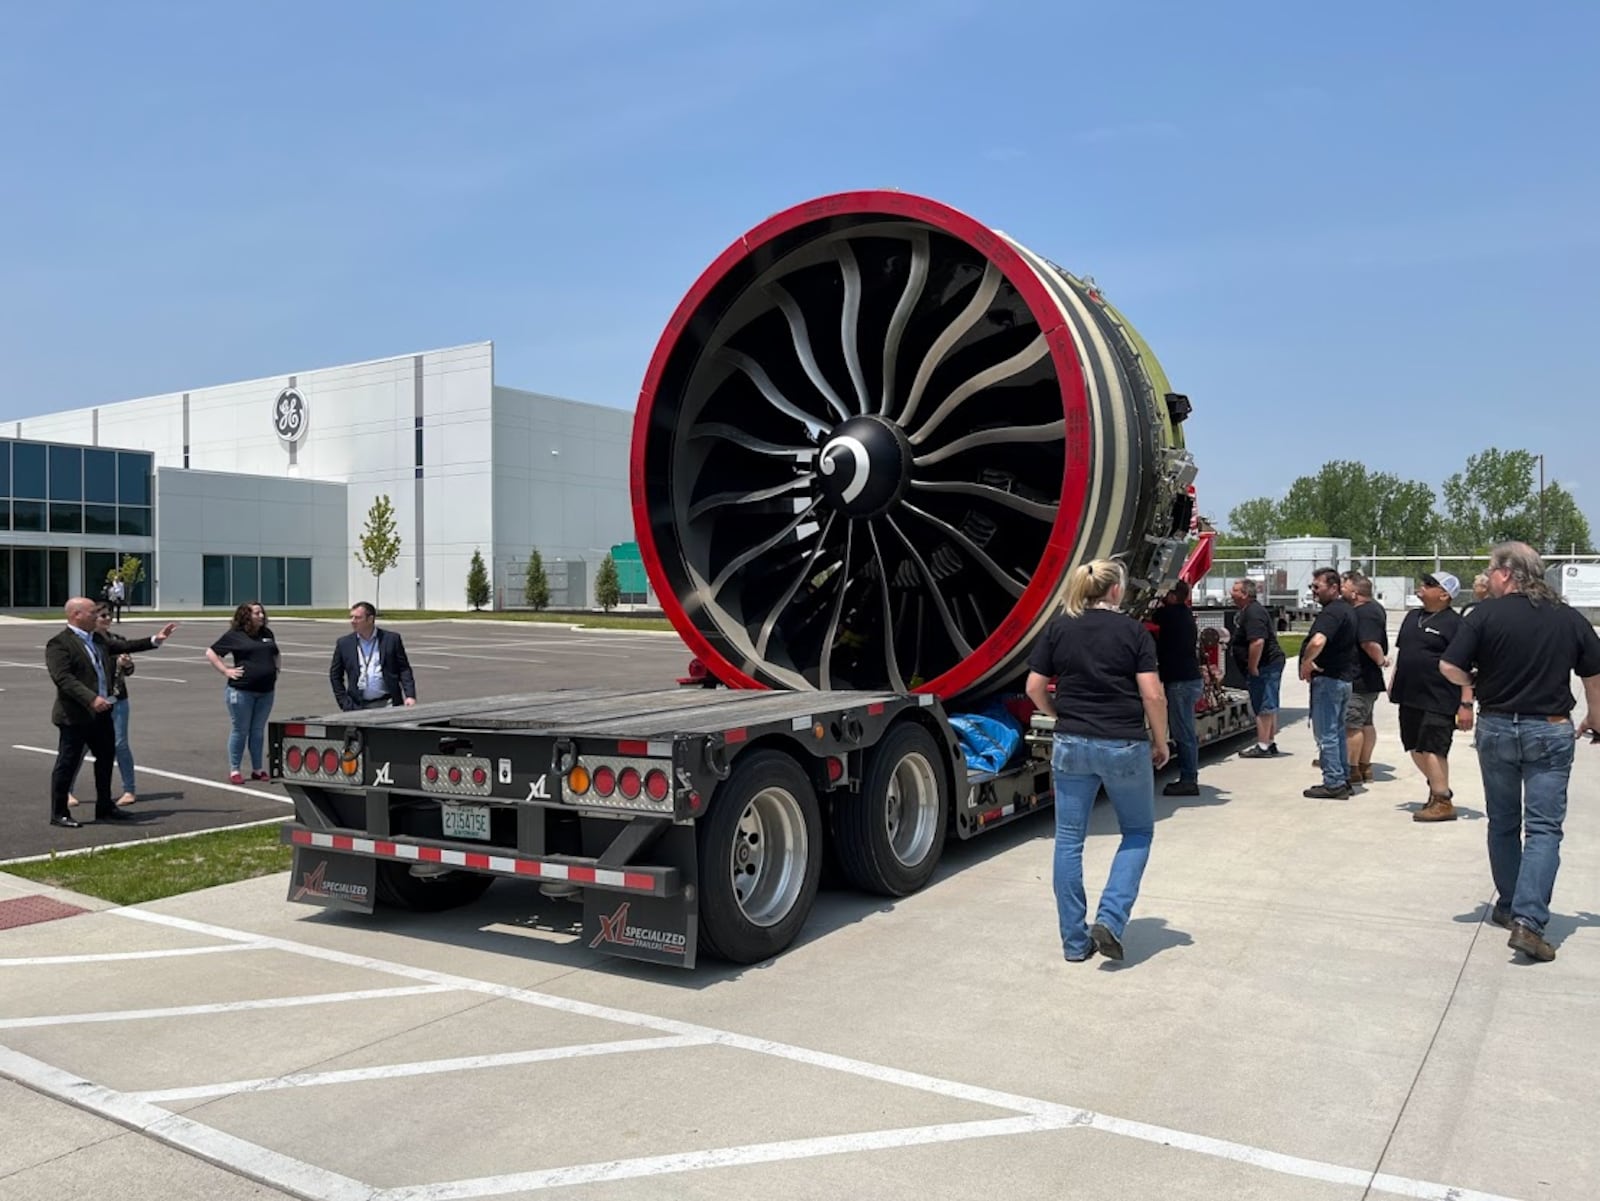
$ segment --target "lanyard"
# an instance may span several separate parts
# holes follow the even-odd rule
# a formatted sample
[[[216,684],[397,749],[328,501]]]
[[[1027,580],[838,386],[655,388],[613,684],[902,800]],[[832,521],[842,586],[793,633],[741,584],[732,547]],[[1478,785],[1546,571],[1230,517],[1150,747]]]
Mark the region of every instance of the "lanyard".
[[[363,690],[371,685],[371,672],[374,661],[378,658],[379,641],[375,633],[371,641],[370,649],[363,650],[364,641],[358,638],[358,658],[360,665],[360,682]]]

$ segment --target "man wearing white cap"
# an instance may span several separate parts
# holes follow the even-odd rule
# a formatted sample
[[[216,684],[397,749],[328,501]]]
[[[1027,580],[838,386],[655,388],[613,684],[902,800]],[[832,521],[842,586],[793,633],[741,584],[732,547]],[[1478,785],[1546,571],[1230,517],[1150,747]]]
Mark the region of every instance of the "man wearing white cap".
[[[1473,723],[1473,690],[1470,684],[1458,686],[1441,675],[1439,661],[1461,627],[1462,618],[1450,605],[1461,587],[1458,578],[1447,572],[1421,574],[1416,592],[1422,608],[1407,611],[1396,641],[1397,658],[1389,686],[1390,700],[1397,704],[1401,742],[1430,786],[1427,804],[1412,814],[1415,822],[1454,821],[1457,817],[1449,782],[1448,758],[1455,729],[1471,730]]]

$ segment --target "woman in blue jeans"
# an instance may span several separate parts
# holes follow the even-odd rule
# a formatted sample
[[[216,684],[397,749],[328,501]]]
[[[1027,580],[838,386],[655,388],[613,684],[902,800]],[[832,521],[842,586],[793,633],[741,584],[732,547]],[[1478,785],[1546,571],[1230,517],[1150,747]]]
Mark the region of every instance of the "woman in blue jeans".
[[[272,707],[279,668],[279,650],[267,623],[267,615],[259,601],[238,606],[229,630],[206,651],[207,660],[227,679],[225,694],[231,726],[228,748],[231,784],[243,784],[242,767],[244,750],[248,744],[252,765],[251,780],[268,780],[264,747],[265,729]]]
[[[1142,624],[1119,610],[1126,584],[1126,569],[1114,560],[1098,560],[1075,568],[1069,578],[1064,613],[1052,619],[1032,651],[1026,688],[1036,707],[1056,721],[1052,760],[1056,810],[1054,885],[1064,957],[1070,962],[1084,962],[1097,951],[1113,961],[1123,959],[1122,939],[1148,858],[1154,827],[1154,771],[1168,762],[1168,719],[1153,640]],[[1093,926],[1086,926],[1087,906],[1083,880],[1082,853],[1091,810],[1102,785],[1112,804],[1122,833]]]

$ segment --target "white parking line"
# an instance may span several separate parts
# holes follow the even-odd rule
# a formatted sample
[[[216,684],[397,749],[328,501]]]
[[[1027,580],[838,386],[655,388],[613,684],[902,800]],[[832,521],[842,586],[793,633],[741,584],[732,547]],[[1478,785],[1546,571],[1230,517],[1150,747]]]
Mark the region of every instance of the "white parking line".
[[[239,793],[285,804],[292,804],[292,799],[276,794],[220,781],[214,781],[192,776],[138,765],[137,772],[207,787]],[[21,744],[11,744],[13,749],[54,756],[58,754],[57,750]],[[95,761],[93,755],[86,755],[83,762],[91,764]]]
[[[227,943],[229,944],[138,951],[45,956],[0,959],[0,968],[111,962],[253,951],[265,949],[260,943]]]
[[[708,1045],[708,1040],[684,1036],[665,1036],[656,1038],[628,1039],[602,1043],[561,1046],[541,1049],[320,1072],[303,1072],[272,1078],[264,1078],[135,1093],[129,1095],[153,1104],[256,1092],[448,1073],[614,1054]]]
[[[460,991],[451,985],[417,985],[392,988],[359,990],[345,992],[256,999],[138,1010],[110,1011],[0,1019],[0,1029],[34,1028],[68,1025],[107,1023],[297,1007]]]
[[[1250,1145],[1116,1117],[1037,1098],[1032,1098],[694,1024],[421,968],[304,943],[133,908],[106,910],[112,915],[239,942],[258,942],[302,956],[425,982],[440,987],[489,995],[568,1013],[695,1038],[708,1043],[787,1059],[871,1080],[1010,1111],[1023,1117],[868,1133],[907,1141],[884,1145],[914,1145],[918,1131],[937,1132],[930,1141],[1085,1126],[1157,1145],[1173,1147],[1294,1177],[1351,1186],[1429,1201],[1514,1201],[1505,1196],[1282,1154]],[[637,1175],[689,1170],[672,1166],[686,1157],[667,1156],[513,1176],[484,1178],[373,1192],[384,1201],[441,1201],[445,1198],[486,1196],[580,1182],[558,1177],[558,1172],[612,1170]],[[839,1138],[717,1149],[690,1155],[706,1157],[702,1167],[720,1166],[719,1154],[729,1156],[728,1163],[744,1162],[739,1155],[754,1155],[753,1163],[849,1151]],[[546,1175],[549,1183],[528,1183]]]

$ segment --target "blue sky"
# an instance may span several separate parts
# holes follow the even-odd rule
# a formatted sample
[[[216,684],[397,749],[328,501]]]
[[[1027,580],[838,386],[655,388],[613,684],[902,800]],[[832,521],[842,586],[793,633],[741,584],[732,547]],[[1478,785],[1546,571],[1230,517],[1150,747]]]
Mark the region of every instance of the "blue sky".
[[[1281,491],[1329,458],[1350,458],[1436,484],[1487,445],[1541,451],[1599,530],[1600,295],[1599,6],[1589,3],[1177,3],[833,2],[436,3],[31,5],[12,0],[0,49],[0,352],[7,374],[0,419],[492,338],[500,382],[630,408],[662,323],[700,270],[735,237],[771,213],[812,196],[853,187],[892,186],[945,200],[1100,284],[1142,331],[1196,407],[1190,426],[1204,511],[1222,517],[1237,500]]]

